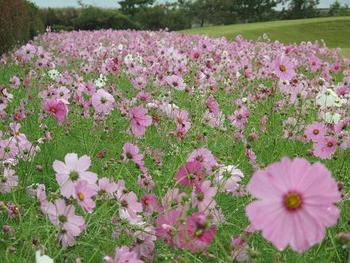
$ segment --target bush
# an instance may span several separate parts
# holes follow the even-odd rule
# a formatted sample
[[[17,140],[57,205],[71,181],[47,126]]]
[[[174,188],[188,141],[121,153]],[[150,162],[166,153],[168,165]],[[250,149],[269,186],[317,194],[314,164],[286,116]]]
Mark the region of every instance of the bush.
[[[122,14],[117,10],[112,10],[102,9],[90,6],[91,7],[83,8],[78,18],[73,21],[75,29],[89,30],[110,29],[136,29],[138,28],[137,24],[133,22],[126,16]]]
[[[43,31],[44,27],[41,18],[39,14],[39,9],[32,3],[26,1],[20,0],[0,0],[0,54],[6,52],[16,44],[25,42],[32,38],[37,34]]]

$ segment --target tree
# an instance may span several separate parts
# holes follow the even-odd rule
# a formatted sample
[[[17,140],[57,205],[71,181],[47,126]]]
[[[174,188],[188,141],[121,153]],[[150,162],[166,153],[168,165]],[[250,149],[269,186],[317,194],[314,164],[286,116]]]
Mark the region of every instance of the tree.
[[[235,10],[239,20],[243,22],[247,22],[260,21],[271,19],[271,16],[276,12],[273,8],[283,1],[269,0],[236,0],[231,2],[233,2],[233,10]]]
[[[305,18],[316,17],[319,13],[317,9],[318,3],[319,5],[319,0],[292,0],[289,2],[289,6],[288,17],[291,18]]]
[[[120,9],[122,13],[123,13],[126,15],[131,16],[133,17],[140,9],[144,9],[154,4],[154,0],[122,0],[124,1],[120,1],[119,3],[121,7]]]
[[[332,16],[344,16],[349,15],[350,11],[348,6],[346,5],[342,6],[339,2],[338,0],[337,0],[331,4],[329,11],[329,15]]]

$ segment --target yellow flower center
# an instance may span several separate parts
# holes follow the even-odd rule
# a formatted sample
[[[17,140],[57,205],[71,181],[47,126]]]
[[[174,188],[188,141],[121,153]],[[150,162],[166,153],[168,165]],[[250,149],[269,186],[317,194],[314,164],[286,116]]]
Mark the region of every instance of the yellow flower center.
[[[281,64],[279,67],[279,68],[281,72],[286,72],[286,70],[287,70],[285,65]]]
[[[84,201],[85,197],[83,193],[79,192],[78,194],[78,198],[80,201]]]
[[[289,192],[284,196],[283,200],[285,207],[289,210],[295,210],[301,207],[302,203],[303,203],[302,198],[300,194],[296,192]]]

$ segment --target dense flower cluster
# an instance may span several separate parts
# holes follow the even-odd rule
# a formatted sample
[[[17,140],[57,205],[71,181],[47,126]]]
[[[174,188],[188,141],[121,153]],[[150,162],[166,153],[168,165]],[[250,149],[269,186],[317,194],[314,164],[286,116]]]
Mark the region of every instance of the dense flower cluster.
[[[103,261],[108,262],[150,262],[157,257],[157,239],[175,249],[185,250],[205,256],[210,256],[210,247],[218,237],[221,228],[230,223],[221,198],[230,200],[230,210],[236,210],[233,200],[239,200],[250,194],[255,199],[245,203],[245,214],[251,224],[242,227],[241,233],[232,233],[230,257],[241,262],[253,260],[254,249],[250,247],[249,238],[259,232],[280,251],[289,246],[297,252],[302,252],[321,242],[326,237],[326,228],[337,224],[341,210],[335,205],[342,200],[341,190],[326,165],[319,162],[348,156],[350,145],[350,60],[342,57],[338,50],[331,50],[318,43],[302,43],[298,45],[285,45],[271,41],[251,42],[238,36],[234,42],[198,36],[188,36],[165,32],[108,31],[47,33],[3,58],[6,62],[27,69],[20,74],[11,76],[5,86],[1,86],[0,103],[0,116],[7,125],[0,133],[0,193],[9,195],[26,189],[26,195],[34,197],[38,200],[41,212],[38,217],[47,218],[54,230],[59,244],[64,248],[81,245],[78,241],[94,230],[93,216],[105,216],[104,222],[114,227],[107,239],[118,239],[115,250],[104,251]],[[83,148],[63,152],[40,153],[41,145],[55,141],[65,144],[64,139],[56,136],[69,135],[73,124],[79,126],[82,119],[91,120],[92,132],[104,130],[113,134],[121,147],[112,147],[118,153],[106,160],[107,150],[97,151],[95,159],[85,144],[86,138],[76,138]],[[38,156],[47,154],[55,156],[52,161],[35,167],[36,171],[48,171],[44,179],[30,180],[19,175],[17,168],[24,162],[31,163]],[[293,150],[292,154],[304,157],[288,158],[289,148],[276,156],[275,147],[285,141],[306,148],[307,154]],[[4,209],[9,218],[16,218],[21,212],[15,201],[0,201],[0,214]],[[147,145],[149,138],[161,134],[163,150]],[[261,140],[267,140],[269,135],[274,148],[258,149],[254,146]],[[234,156],[228,156],[216,148],[230,143],[234,145],[227,151]],[[161,168],[171,155],[180,157],[166,169]],[[34,124],[38,126],[41,134],[30,132]],[[215,138],[207,138],[208,131],[218,134]],[[48,256],[41,256],[41,246],[36,258],[42,260]],[[343,176],[344,163],[338,171]],[[100,210],[111,207],[105,215]],[[116,166],[120,174],[114,174]],[[27,136],[21,131],[26,128]]]

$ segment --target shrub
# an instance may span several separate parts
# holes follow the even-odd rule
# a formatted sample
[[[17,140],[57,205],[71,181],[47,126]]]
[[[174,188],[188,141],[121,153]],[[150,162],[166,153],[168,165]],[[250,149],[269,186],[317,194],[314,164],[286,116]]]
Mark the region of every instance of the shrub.
[[[109,29],[136,29],[139,27],[135,23],[131,21],[128,17],[122,14],[117,10],[112,10],[102,9],[90,6],[91,7],[83,8],[79,16],[74,22],[74,27],[77,29],[88,30]]]
[[[20,0],[0,0],[0,54],[1,54],[9,50],[14,44],[25,42],[34,37],[38,32],[42,32],[44,28],[41,18],[39,14],[39,9],[32,3],[26,1]]]

